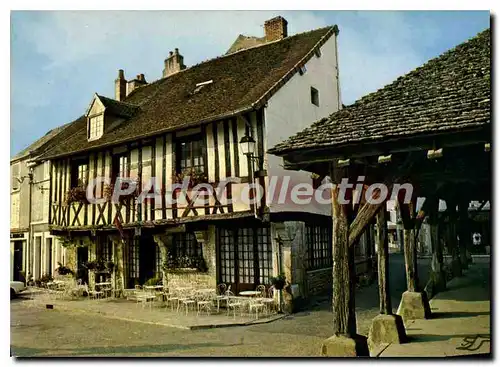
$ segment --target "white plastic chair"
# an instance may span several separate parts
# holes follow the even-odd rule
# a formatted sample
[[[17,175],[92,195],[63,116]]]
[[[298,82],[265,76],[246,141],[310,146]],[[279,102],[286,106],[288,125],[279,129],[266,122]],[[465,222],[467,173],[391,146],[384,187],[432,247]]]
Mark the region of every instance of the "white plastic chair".
[[[260,299],[260,303],[264,304],[266,313],[270,312],[275,305],[274,294],[274,286],[272,286],[268,289],[267,293],[267,297]]]
[[[217,305],[217,312],[219,312],[220,308],[220,303],[221,301],[225,301],[227,303],[228,298],[228,294],[226,293],[230,292],[231,286],[232,285],[227,286],[223,283],[222,283],[218,285],[218,289],[219,293],[216,297]]]
[[[186,313],[186,315],[188,315],[189,307],[191,306],[195,307],[196,303],[195,297],[191,294],[190,290],[186,290],[179,298],[177,310],[178,313],[180,311],[181,305],[185,307]]]
[[[240,299],[235,297],[233,293],[230,291],[226,291],[228,297],[227,300],[227,315],[229,316],[230,311],[232,308],[233,312],[233,318],[235,318],[236,314],[236,309],[239,308],[240,312],[240,316],[242,316],[243,310],[245,303]]]
[[[265,304],[261,303],[261,300],[259,299],[254,298],[249,300],[249,310],[250,314],[255,310],[256,315],[256,319],[258,319],[259,309],[262,313],[265,310],[266,306]]]
[[[200,299],[196,302],[198,311],[197,312],[197,316],[199,315],[202,310],[204,310],[207,312],[207,316],[209,316],[212,310],[212,306],[214,302],[214,299],[216,295],[212,293],[205,292],[200,295]]]

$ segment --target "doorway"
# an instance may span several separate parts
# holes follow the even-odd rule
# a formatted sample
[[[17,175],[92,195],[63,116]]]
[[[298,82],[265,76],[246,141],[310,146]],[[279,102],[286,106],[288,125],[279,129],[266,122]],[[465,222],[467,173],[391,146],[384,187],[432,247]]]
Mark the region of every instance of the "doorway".
[[[156,249],[157,245],[152,236],[147,235],[143,235],[140,239],[139,250],[139,280],[142,285],[149,279],[155,277],[156,273]]]
[[[78,248],[77,246],[77,273],[76,275],[77,279],[82,279],[82,282],[88,284],[88,270],[85,265],[88,261],[88,247],[83,247],[79,246]]]
[[[22,268],[23,252],[23,241],[14,241],[14,245],[13,266],[13,280],[16,281],[25,281],[21,275]]]
[[[265,285],[269,285],[272,274],[272,247],[269,227],[253,227],[243,228],[219,228],[217,232],[218,262],[219,281],[231,286],[233,293],[237,294],[241,291],[248,290],[255,290],[256,286],[261,284]]]

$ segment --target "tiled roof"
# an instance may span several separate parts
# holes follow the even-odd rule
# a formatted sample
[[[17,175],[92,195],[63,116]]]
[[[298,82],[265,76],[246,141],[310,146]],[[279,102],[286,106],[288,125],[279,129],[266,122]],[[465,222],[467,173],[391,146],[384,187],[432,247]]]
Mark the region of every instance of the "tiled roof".
[[[240,34],[234,42],[226,53],[226,55],[241,50],[260,45],[266,43],[266,38],[264,37],[245,36]]]
[[[107,132],[98,140],[87,142],[87,130],[85,118],[80,118],[73,122],[70,133],[62,135],[58,142],[42,158],[51,158],[134,140],[168,131],[199,125],[203,123],[232,116],[262,106],[270,96],[298,71],[301,65],[314,55],[315,46],[320,46],[338,30],[336,26],[319,29],[291,36],[279,41],[267,43],[263,45],[240,51],[204,62],[152,83],[135,89],[123,102],[140,107],[136,114],[111,131]],[[196,84],[210,80],[214,80],[195,93]]]
[[[99,100],[102,102],[107,111],[117,116],[130,117],[134,115],[137,111],[139,107],[135,105],[128,103],[122,102],[99,95],[98,96]]]
[[[403,76],[381,89],[362,98],[351,105],[317,122],[269,150],[269,153],[281,155],[287,152],[305,149],[326,147],[339,148],[346,144],[359,144],[384,140],[472,128],[490,123],[491,93],[491,78],[490,67],[491,59],[490,30],[487,29],[468,41],[459,45],[411,72]]]

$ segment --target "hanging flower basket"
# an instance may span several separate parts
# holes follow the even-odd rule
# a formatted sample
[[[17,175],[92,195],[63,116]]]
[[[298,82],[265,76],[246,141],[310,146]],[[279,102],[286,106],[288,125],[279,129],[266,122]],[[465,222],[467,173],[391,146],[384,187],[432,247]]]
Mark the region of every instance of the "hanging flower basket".
[[[88,202],[86,194],[86,188],[82,186],[78,186],[68,190],[66,193],[65,200],[65,205],[70,205],[71,203],[78,202],[85,204],[88,204]]]
[[[136,180],[135,185],[136,189],[133,191],[127,194],[121,194],[118,198],[119,203],[124,203],[128,201],[128,199],[133,198],[137,198],[139,195],[139,188],[138,183]],[[113,198],[115,187],[114,185],[109,185],[105,184],[104,187],[103,192],[103,196],[107,201],[111,201]],[[121,182],[121,190],[127,190],[129,186],[132,183],[126,182]]]
[[[206,176],[202,171],[191,168],[187,169],[180,173],[174,172],[173,175],[173,182],[178,184],[182,184],[183,183],[185,178],[189,177],[189,180],[188,187],[191,188],[201,183],[206,183],[208,182],[208,178]]]

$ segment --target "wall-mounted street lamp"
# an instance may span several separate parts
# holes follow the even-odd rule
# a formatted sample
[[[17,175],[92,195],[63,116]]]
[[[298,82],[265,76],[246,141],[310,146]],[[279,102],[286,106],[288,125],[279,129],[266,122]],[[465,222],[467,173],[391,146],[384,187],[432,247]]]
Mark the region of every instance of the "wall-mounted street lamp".
[[[262,162],[262,158],[255,155],[256,145],[256,141],[249,135],[245,134],[241,139],[239,143],[241,151],[247,158],[249,162],[249,174],[250,182],[254,184],[256,174],[254,166],[254,162],[257,162],[257,166],[261,168]],[[265,171],[258,171],[257,174],[258,177],[262,177],[265,175]],[[257,204],[253,207],[255,208],[254,213],[256,218],[260,218],[257,211]]]
[[[250,136],[246,135],[244,136],[243,136],[239,143],[240,145],[241,150],[244,155],[250,158],[252,158],[254,154],[255,150],[256,143],[254,139]]]

